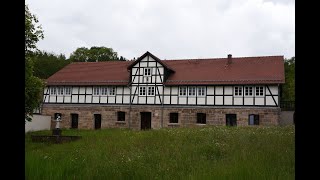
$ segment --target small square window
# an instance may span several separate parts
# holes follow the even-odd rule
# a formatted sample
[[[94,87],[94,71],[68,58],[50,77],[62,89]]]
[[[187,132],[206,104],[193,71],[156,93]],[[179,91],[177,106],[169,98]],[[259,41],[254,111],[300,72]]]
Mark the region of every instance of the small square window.
[[[118,112],[118,117],[117,121],[125,121],[125,112],[119,111]]]
[[[178,123],[178,113],[170,113],[170,118],[169,123]]]
[[[259,115],[255,114],[250,114],[249,117],[249,125],[259,125]]]
[[[204,113],[197,113],[197,123],[202,124],[206,124],[206,114]]]

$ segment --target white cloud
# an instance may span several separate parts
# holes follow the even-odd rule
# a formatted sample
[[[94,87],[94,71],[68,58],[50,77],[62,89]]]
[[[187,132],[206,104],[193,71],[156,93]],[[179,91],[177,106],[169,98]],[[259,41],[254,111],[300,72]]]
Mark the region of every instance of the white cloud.
[[[229,53],[238,56],[282,55],[289,57],[295,56],[295,5],[293,0],[272,1],[268,0],[230,0],[222,1],[204,0],[200,1],[184,0],[155,0],[151,1],[143,0],[138,1],[126,0],[119,1],[113,0],[106,1],[98,0],[76,0],[63,1],[59,0],[52,1],[46,0],[26,0],[31,12],[37,15],[44,30],[45,38],[38,43],[39,49],[57,53],[63,53],[68,56],[78,47],[104,46],[113,48],[118,54],[130,59],[142,55],[145,51],[149,51],[160,58],[168,59],[218,57],[225,57]]]

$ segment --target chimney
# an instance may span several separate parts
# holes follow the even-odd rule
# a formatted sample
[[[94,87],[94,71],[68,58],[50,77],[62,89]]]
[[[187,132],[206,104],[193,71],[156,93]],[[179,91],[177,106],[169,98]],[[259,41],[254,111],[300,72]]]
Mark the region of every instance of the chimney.
[[[232,54],[228,54],[228,59],[227,64],[231,64],[232,62]]]

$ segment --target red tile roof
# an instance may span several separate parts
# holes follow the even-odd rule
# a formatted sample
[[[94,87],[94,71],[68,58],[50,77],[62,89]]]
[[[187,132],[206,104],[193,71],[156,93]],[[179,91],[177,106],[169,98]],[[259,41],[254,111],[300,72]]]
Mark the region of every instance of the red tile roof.
[[[227,58],[176,60],[162,60],[162,63],[175,72],[171,74],[165,83],[167,85],[190,85],[223,84],[279,84],[284,83],[285,79],[284,72],[284,60],[283,56],[262,56],[258,57],[232,57],[232,63],[227,66]],[[108,61],[106,62],[89,62],[71,63],[47,79],[47,85],[127,85],[129,82],[130,73],[127,69],[132,63],[132,61]]]

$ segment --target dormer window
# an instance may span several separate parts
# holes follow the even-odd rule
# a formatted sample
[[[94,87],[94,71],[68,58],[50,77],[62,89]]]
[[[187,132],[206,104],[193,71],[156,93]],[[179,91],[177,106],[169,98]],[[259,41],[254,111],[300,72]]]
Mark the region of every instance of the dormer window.
[[[144,68],[144,76],[151,76],[151,68]]]

